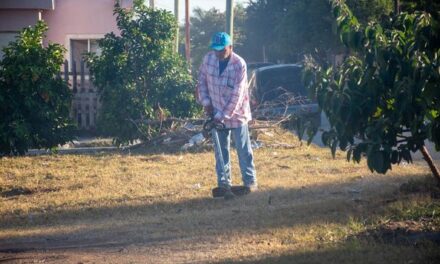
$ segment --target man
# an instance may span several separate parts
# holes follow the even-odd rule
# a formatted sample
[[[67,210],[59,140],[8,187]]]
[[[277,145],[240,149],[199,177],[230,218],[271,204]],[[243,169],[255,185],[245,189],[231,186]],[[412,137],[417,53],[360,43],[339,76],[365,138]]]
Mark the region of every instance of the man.
[[[242,58],[232,51],[232,41],[229,35],[224,32],[218,32],[213,35],[210,47],[212,51],[208,52],[205,56],[199,70],[197,89],[197,95],[199,103],[203,105],[205,113],[209,116],[213,116],[215,122],[224,124],[225,129],[218,130],[218,135],[220,143],[220,150],[224,159],[225,169],[221,168],[218,155],[216,153],[216,171],[218,184],[218,188],[213,188],[213,196],[216,197],[224,196],[226,200],[234,197],[234,192],[237,194],[245,194],[257,190],[257,180],[249,134],[248,123],[251,119],[250,103],[248,89],[246,64],[243,58]],[[232,189],[230,154],[230,142],[231,132],[233,136],[239,160],[239,164],[242,176],[243,186],[240,187],[236,186]]]

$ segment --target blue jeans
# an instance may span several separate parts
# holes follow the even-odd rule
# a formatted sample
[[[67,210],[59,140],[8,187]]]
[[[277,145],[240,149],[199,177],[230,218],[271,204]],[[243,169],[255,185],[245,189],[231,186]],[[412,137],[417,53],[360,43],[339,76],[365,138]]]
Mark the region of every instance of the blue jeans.
[[[220,143],[221,152],[223,156],[225,168],[223,172],[217,154],[215,155],[216,161],[216,172],[219,187],[230,187],[232,184],[231,172],[230,151],[231,131],[234,138],[235,146],[237,151],[242,179],[244,185],[249,186],[257,183],[255,166],[253,159],[253,153],[251,145],[248,127],[246,124],[238,128],[222,129],[217,131]],[[224,171],[226,175],[223,175]]]

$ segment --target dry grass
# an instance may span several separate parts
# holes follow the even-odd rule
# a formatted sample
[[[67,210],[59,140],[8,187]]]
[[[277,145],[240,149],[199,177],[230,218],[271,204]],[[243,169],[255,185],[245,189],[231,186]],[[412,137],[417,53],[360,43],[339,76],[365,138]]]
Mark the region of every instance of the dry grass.
[[[328,149],[303,146],[290,134],[279,131],[259,134],[259,139],[271,145],[281,141],[291,148],[262,148],[255,151],[255,155],[260,189],[257,193],[231,201],[215,200],[209,197],[215,183],[213,151],[208,150],[195,153],[112,153],[93,155],[58,155],[0,159],[0,239],[0,249],[12,249],[23,252],[3,256],[67,263],[91,262],[122,263],[293,263],[367,263],[435,263],[440,257],[436,247],[429,244],[419,247],[386,243],[356,237],[361,233],[396,213],[396,203],[402,212],[414,204],[411,198],[416,197],[419,204],[439,203],[427,193],[405,194],[399,192],[399,187],[411,179],[423,179],[430,173],[425,164],[408,164],[396,167],[387,175],[372,174],[365,166],[346,162],[344,153],[337,153],[336,159],[332,159]],[[234,181],[240,183],[235,153],[232,158]]]

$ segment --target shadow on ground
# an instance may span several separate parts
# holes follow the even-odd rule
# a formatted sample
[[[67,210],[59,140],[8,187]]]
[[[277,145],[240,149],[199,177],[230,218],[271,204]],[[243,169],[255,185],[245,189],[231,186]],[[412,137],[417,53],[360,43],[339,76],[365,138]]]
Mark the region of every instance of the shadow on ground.
[[[403,251],[412,251],[414,247],[402,248],[393,248],[383,244],[373,245],[362,244],[356,241],[346,241],[333,246],[326,246],[314,248],[306,248],[301,252],[293,252],[290,254],[286,254],[279,256],[268,256],[258,259],[242,260],[238,261],[231,259],[215,263],[217,264],[233,264],[237,263],[246,264],[293,264],[320,264],[324,263],[328,264],[332,263],[336,264],[345,263],[403,263],[395,257]],[[440,256],[433,247],[410,254],[404,263],[416,263],[433,264],[440,263]]]
[[[0,227],[5,233],[9,230],[20,230],[20,236],[0,239],[0,252],[23,252],[35,250],[112,247],[136,244],[149,244],[161,242],[209,237],[231,233],[255,234],[269,229],[326,223],[346,223],[354,217],[363,218],[381,214],[387,205],[399,199],[396,189],[383,187],[391,184],[392,177],[381,177],[372,188],[384,188],[382,193],[370,193],[367,188],[360,193],[351,191],[356,183],[326,184],[294,189],[265,189],[263,185],[260,191],[231,201],[220,199],[213,199],[208,196],[184,201],[178,203],[158,202],[149,197],[142,197],[132,200],[120,200],[121,205],[114,207],[95,207],[89,204],[78,209],[37,212],[26,215],[4,215],[0,220]]]

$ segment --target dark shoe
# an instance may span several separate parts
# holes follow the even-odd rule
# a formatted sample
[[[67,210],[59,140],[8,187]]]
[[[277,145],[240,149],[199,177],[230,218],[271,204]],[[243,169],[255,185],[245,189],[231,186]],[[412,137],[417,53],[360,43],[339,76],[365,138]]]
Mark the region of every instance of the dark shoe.
[[[212,194],[213,198],[223,198],[227,190],[227,188],[223,187],[217,187],[212,189]]]
[[[256,185],[251,185],[249,186],[231,186],[230,193],[231,191],[234,196],[243,196],[255,191],[258,190],[258,186]],[[225,193],[226,193],[228,189],[224,187],[217,187],[213,189],[212,190],[212,195],[214,198],[218,198],[225,197]]]

